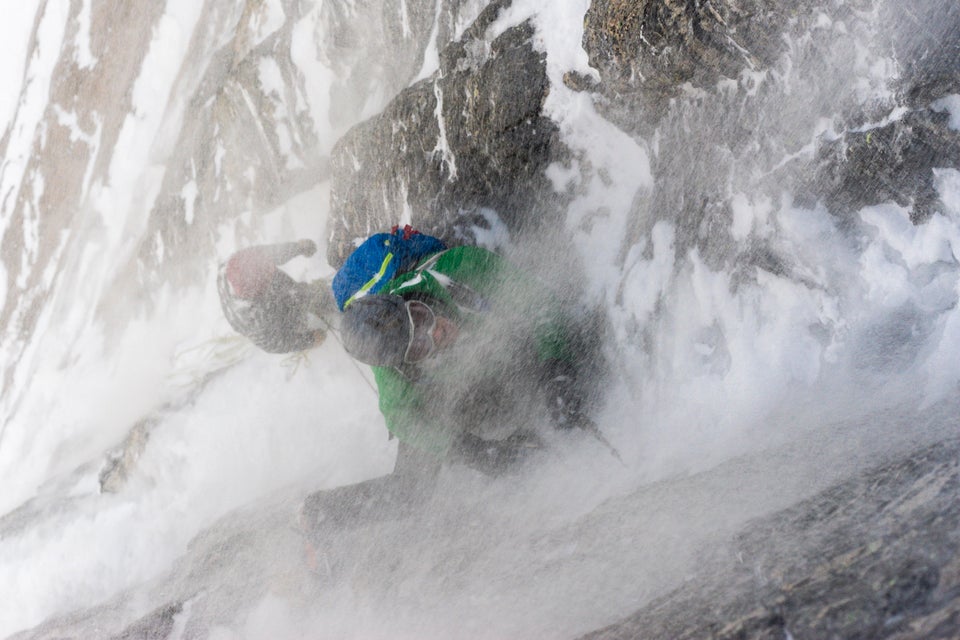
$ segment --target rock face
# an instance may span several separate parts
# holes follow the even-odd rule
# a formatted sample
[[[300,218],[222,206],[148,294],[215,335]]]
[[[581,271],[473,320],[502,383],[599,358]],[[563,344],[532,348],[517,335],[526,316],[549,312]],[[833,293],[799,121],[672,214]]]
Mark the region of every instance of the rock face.
[[[892,48],[902,67],[893,104],[887,107],[904,110],[902,116],[890,122],[875,124],[863,121],[868,114],[851,114],[847,129],[837,140],[826,140],[819,146],[808,188],[837,214],[846,217],[865,206],[892,201],[911,209],[911,219],[916,223],[924,222],[940,207],[934,185],[933,169],[960,169],[960,134],[955,126],[951,127],[945,106],[937,102],[945,97],[960,93],[960,67],[956,63],[960,50],[960,6],[924,0],[907,6],[893,3],[884,6],[883,18],[887,23],[909,25],[893,35]]]
[[[131,244],[127,268],[117,270],[112,290],[90,312],[99,320],[125,322],[111,316],[150,300],[152,290],[164,283],[190,281],[209,266],[219,226],[264,211],[323,171],[324,159],[317,152],[316,128],[304,109],[304,78],[292,62],[291,43],[295,26],[313,6],[309,3],[246,1],[230,3],[206,2],[197,6],[195,35],[185,43],[186,55],[169,95],[150,96],[157,104],[169,99],[169,109],[153,114],[135,113],[145,107],[143,94],[151,94],[141,76],[162,72],[147,66],[165,31],[164,3],[137,6],[115,2],[96,3],[84,20],[82,4],[68,3],[68,13],[44,13],[45,29],[58,19],[65,21],[65,43],[48,78],[44,78],[40,55],[41,19],[34,28],[21,102],[0,143],[0,154],[11,160],[0,167],[3,190],[3,223],[0,253],[6,285],[0,289],[0,345],[6,362],[30,366],[18,356],[30,341],[50,290],[83,286],[86,266],[74,264],[90,241],[102,242],[105,228],[125,233],[124,256]],[[143,119],[157,118],[153,131],[168,134],[133,141],[132,113]],[[104,191],[129,192],[126,210],[103,209],[97,196]],[[30,94],[46,79],[51,83],[48,101],[42,110],[32,109]],[[150,151],[147,175],[126,175],[126,166],[137,167],[144,150]],[[7,390],[14,376],[14,366],[3,372],[0,395]],[[177,51],[168,51],[169,62],[177,61]],[[238,234],[250,233],[241,222]]]
[[[331,234],[327,260],[338,267],[354,247],[354,241],[403,221],[452,243],[470,242],[470,227],[483,221],[492,210],[514,233],[555,218],[556,211],[538,198],[551,192],[543,170],[559,155],[555,124],[541,113],[548,90],[544,57],[532,45],[533,30],[529,24],[511,28],[489,43],[483,36],[507,1],[492,2],[459,41],[448,46],[441,55],[439,72],[401,92],[379,116],[354,128],[338,142],[332,156]]]
[[[609,103],[604,114],[631,131],[655,121],[662,115],[669,99],[677,95],[682,84],[689,83],[695,87],[711,87],[722,78],[736,78],[743,69],[758,70],[767,68],[782,49],[781,35],[787,20],[805,3],[792,3],[788,6],[771,0],[732,1],[728,0],[642,0],[638,2],[619,0],[594,0],[585,16],[583,45],[592,66],[599,70],[602,80],[598,90]]]
[[[116,450],[109,453],[105,464],[99,475],[100,490],[104,493],[117,493],[123,488],[139,458],[145,449],[149,439],[150,431],[159,421],[154,418],[146,418],[136,423]]]
[[[824,143],[819,150],[812,189],[819,193],[828,207],[839,215],[850,215],[865,206],[893,201],[905,207],[911,207],[911,217],[914,222],[924,222],[938,207],[938,197],[934,184],[934,168],[960,168],[960,132],[950,129],[948,113],[934,111],[928,106],[909,112],[899,120],[875,129],[849,131],[837,140]]]
[[[960,91],[956,53],[960,51],[960,9],[932,1],[913,4],[854,2],[837,7],[811,1],[792,5],[768,1],[594,0],[585,16],[584,47],[601,80],[570,74],[564,80],[571,89],[591,92],[600,113],[637,137],[657,131],[653,192],[634,202],[637,224],[623,246],[634,245],[660,219],[675,222],[677,254],[697,249],[710,267],[748,274],[761,270],[789,275],[790,265],[761,239],[730,237],[732,192],[767,194],[773,202],[791,187],[812,206],[823,203],[846,223],[861,207],[892,201],[911,208],[913,222],[920,225],[937,209],[934,170],[960,167],[960,136],[937,101]],[[960,628],[960,509],[958,505],[960,442],[953,440],[888,463],[786,511],[750,524],[721,556],[704,559],[705,569],[678,591],[645,606],[621,622],[584,638],[772,638],[795,637],[891,638],[956,637]],[[328,254],[335,267],[347,256],[355,239],[408,217],[416,226],[450,240],[463,240],[476,212],[493,208],[512,230],[522,230],[546,214],[531,202],[547,192],[542,170],[565,153],[554,126],[541,112],[548,85],[541,56],[529,45],[529,27],[517,27],[487,45],[481,35],[503,3],[494,3],[462,39],[445,50],[438,75],[404,90],[382,115],[355,128],[338,144],[333,157],[333,230]],[[858,28],[858,13],[879,8],[885,24],[917,24],[913,32],[855,34],[895,53],[901,78],[886,99],[866,105],[844,86],[854,73],[828,69],[836,60],[852,64],[856,53],[842,35]],[[784,93],[803,90],[808,96],[788,103],[796,111],[778,112]],[[811,141],[817,118],[834,118],[834,128]],[[777,67],[787,45],[799,69]],[[748,135],[761,127],[773,127],[769,141]],[[788,86],[785,72],[809,75]],[[698,132],[697,145],[690,145],[690,131]],[[767,123],[774,112],[784,121]]]
[[[716,638],[720,639],[841,638],[899,639],[954,638],[960,630],[960,503],[955,499],[960,491],[960,440],[954,439],[884,465],[775,515],[750,524],[723,553],[723,559],[706,565],[699,578],[661,598],[621,622],[585,636],[581,640]]]
[[[5,285],[0,287],[0,349],[6,362],[29,366],[21,357],[52,289],[79,287],[90,274],[71,262],[92,239],[100,242],[103,228],[124,228],[123,254],[126,264],[94,310],[97,320],[124,324],[125,319],[112,317],[149,301],[162,285],[192,283],[216,261],[216,242],[226,236],[241,246],[259,238],[262,214],[329,177],[329,151],[337,137],[366,113],[375,113],[420,71],[427,46],[452,40],[458,23],[478,10],[470,0],[400,0],[341,3],[288,0],[210,0],[196,3],[189,16],[169,15],[163,2],[138,6],[112,1],[95,4],[67,3],[65,11],[40,11],[29,46],[20,105],[0,137],[2,203],[0,257]],[[127,118],[145,106],[135,104],[139,95],[162,87],[170,91],[153,97],[152,113],[135,113],[141,120],[157,117],[152,136],[129,140],[137,124]],[[40,38],[59,25],[64,31],[64,44],[48,70],[44,68]],[[97,193],[112,189],[110,203],[121,200],[114,192],[129,189],[128,205],[103,210]],[[184,52],[151,50],[171,45],[161,37],[183,29]],[[141,78],[167,70],[148,67],[152,56],[173,67],[173,78]],[[0,373],[0,397],[11,387],[13,367]],[[47,104],[33,109],[44,82],[50,83]],[[141,175],[115,175],[144,165],[150,168]],[[132,156],[149,151],[149,160]]]
[[[107,172],[130,105],[130,89],[139,71],[146,50],[135,43],[146,42],[161,13],[162,5],[134,6],[108,2],[91,9],[90,21],[98,25],[116,19],[132,26],[113,37],[104,37],[102,31],[89,39],[88,54],[99,61],[94,65],[78,61],[77,46],[65,46],[52,74],[49,104],[40,115],[27,109],[29,87],[25,87],[20,105],[0,141],[0,155],[11,160],[0,167],[2,186],[2,231],[0,237],[0,257],[6,282],[0,288],[0,349],[6,362],[17,362],[27,345],[49,292],[44,273],[65,254],[61,233],[83,216],[76,203],[85,198],[92,184]],[[81,7],[75,4],[69,12],[66,40],[74,40],[79,29]],[[27,50],[27,61],[40,60],[39,24]],[[0,384],[0,397],[12,382],[13,370],[7,369]],[[38,62],[30,62],[24,76],[29,77]],[[112,107],[108,110],[100,109],[101,104]]]
[[[168,281],[188,283],[215,253],[214,247],[219,225],[266,211],[326,173],[326,159],[321,153],[317,132],[324,123],[314,123],[310,117],[303,77],[292,56],[292,42],[295,26],[306,17],[302,13],[310,4],[250,2],[230,6],[208,5],[204,18],[209,35],[227,32],[226,42],[213,50],[217,41],[195,37],[188,57],[210,60],[197,77],[184,76],[179,84],[187,94],[182,123],[160,191],[150,210],[146,236],[130,269],[141,277],[128,284],[128,295],[135,296],[138,287],[152,288]],[[237,231],[241,244],[246,234],[256,234],[255,225],[239,225]]]
[[[897,3],[858,1],[835,6],[813,0],[798,3],[659,0],[636,2],[595,0],[586,14],[583,45],[601,81],[569,76],[568,87],[592,92],[598,110],[626,131],[657,143],[651,162],[656,184],[650,194],[636,200],[632,217],[639,221],[624,246],[636,244],[661,219],[675,224],[677,254],[696,249],[711,268],[746,273],[756,268],[782,274],[790,268],[761,238],[737,243],[728,233],[733,219],[731,196],[737,192],[761,194],[776,202],[786,188],[805,207],[824,203],[843,225],[863,206],[893,201],[910,208],[913,221],[920,223],[940,208],[934,186],[934,169],[960,167],[960,138],[937,100],[960,91],[955,54],[960,50],[960,9],[927,0],[907,6]],[[900,74],[886,98],[864,103],[843,79],[856,75],[857,46],[885,50]],[[831,129],[812,142],[808,137],[818,119],[834,121]],[[771,131],[770,137],[758,140],[753,131]],[[689,131],[697,131],[697,145],[691,145]],[[863,19],[876,12],[880,20]]]
[[[163,283],[187,280],[211,258],[223,224],[240,240],[257,235],[256,217],[298,191],[332,176],[329,261],[341,265],[357,239],[404,221],[453,243],[471,243],[475,228],[501,222],[516,236],[563,219],[567,195],[556,194],[544,170],[568,156],[557,126],[542,110],[551,88],[532,23],[521,24],[494,35],[489,30],[510,0],[493,0],[461,35],[457,25],[482,3],[465,0],[359,0],[351,3],[248,0],[232,3],[205,2],[188,57],[207,61],[179,75],[175,97],[183,103],[167,126],[177,130],[175,149],[161,149],[164,177],[130,208],[144,208],[128,270],[117,278],[115,297],[132,300]],[[814,207],[820,201],[853,225],[858,208],[892,200],[910,208],[919,225],[937,209],[933,170],[960,167],[960,135],[938,101],[960,90],[960,5],[937,0],[882,4],[883,22],[917,26],[891,45],[903,78],[881,105],[830,100],[853,75],[821,76],[816,69],[796,84],[811,96],[783,114],[777,64],[789,44],[794,59],[851,57],[838,24],[874,3],[756,0],[593,0],[584,18],[583,45],[601,80],[568,74],[567,86],[592,93],[597,111],[638,139],[657,131],[651,163],[656,185],[636,199],[622,255],[663,219],[675,223],[677,256],[697,249],[711,268],[788,274],[790,267],[762,238],[732,238],[731,195],[736,192],[776,197],[795,185]],[[960,628],[960,471],[960,442],[953,440],[891,462],[779,514],[754,522],[685,586],[588,638],[956,637]],[[83,213],[109,173],[123,126],[151,35],[162,18],[162,3],[105,3],[92,3],[90,53],[99,63],[84,67],[66,45],[51,87],[50,106],[23,141],[16,137],[29,128],[24,112],[0,142],[3,153],[19,144],[25,154],[0,170],[4,223],[0,252],[8,284],[0,312],[0,348],[15,363],[30,340],[48,291],[47,273],[69,279],[68,247],[82,241]],[[296,26],[314,20],[311,57],[325,62],[336,76],[328,122],[337,133],[368,112],[375,115],[347,132],[326,157],[322,125],[310,118],[308,80],[294,58]],[[127,471],[147,444],[152,421],[149,415],[109,461],[100,478],[104,492],[122,491]],[[119,637],[168,637],[181,604],[159,609]],[[4,527],[24,527],[47,505],[32,504],[7,520]],[[439,71],[413,84],[432,45],[439,49]],[[836,130],[813,141],[808,137],[821,115],[837,116]],[[224,556],[211,532],[203,562],[214,564]],[[82,3],[73,2],[67,20],[75,32]],[[777,127],[767,141],[747,135],[763,126]],[[818,10],[838,11],[819,25]],[[52,622],[48,637],[66,637]],[[766,123],[773,112],[782,115],[782,123]],[[0,397],[13,374],[5,371]]]
[[[321,4],[315,39],[322,59],[337,75],[330,92],[330,124],[337,128],[348,127],[356,122],[358,113],[373,115],[389,100],[409,85],[427,63],[427,50],[432,47],[441,48],[456,38],[456,24],[469,18],[472,3],[465,0],[364,0],[351,2],[327,2]]]

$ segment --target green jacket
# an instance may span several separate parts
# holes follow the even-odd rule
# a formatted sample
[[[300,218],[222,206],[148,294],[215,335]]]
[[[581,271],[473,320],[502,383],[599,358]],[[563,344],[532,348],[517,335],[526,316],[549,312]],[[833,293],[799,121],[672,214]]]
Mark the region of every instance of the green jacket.
[[[420,371],[404,371],[389,367],[372,367],[379,392],[379,407],[392,434],[408,444],[443,456],[467,425],[458,423],[478,418],[510,421],[518,418],[503,407],[510,399],[516,407],[530,409],[535,395],[536,375],[554,360],[572,360],[568,326],[557,300],[543,285],[492,252],[473,246],[455,247],[422,260],[415,269],[395,277],[381,293],[397,294],[407,299],[422,299],[438,313],[457,321],[462,330],[458,341],[464,348],[439,353]]]

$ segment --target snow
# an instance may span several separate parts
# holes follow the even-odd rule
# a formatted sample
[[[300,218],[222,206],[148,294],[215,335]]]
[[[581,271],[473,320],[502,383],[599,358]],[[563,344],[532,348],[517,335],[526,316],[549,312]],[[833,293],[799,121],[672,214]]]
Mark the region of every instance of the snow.
[[[294,116],[289,112],[285,99],[285,85],[279,65],[273,58],[265,57],[258,62],[258,75],[262,89],[274,105],[274,117],[280,152],[285,159],[285,169],[292,170],[303,168],[304,164],[294,152],[294,133],[291,129],[291,122]]]
[[[930,405],[948,396],[960,386],[960,366],[955,355],[960,346],[960,299],[960,276],[950,271],[940,283],[935,281],[931,284],[941,284],[944,298],[938,306],[944,311],[937,320],[940,332],[939,342],[922,367],[927,377],[925,387],[925,404]],[[935,181],[943,206],[943,211],[931,220],[929,235],[938,237],[931,243],[941,249],[941,242],[949,242],[950,250],[949,256],[939,251],[936,258],[952,264],[960,263],[960,171],[953,169],[935,170]]]
[[[196,199],[199,191],[195,179],[185,185],[181,194],[184,201],[185,213],[185,220],[188,225],[192,225],[194,220],[194,211]]]
[[[3,44],[0,50],[4,62],[0,67],[0,87],[8,88],[0,93],[0,122],[4,131],[12,124],[20,93],[19,89],[24,79],[24,66],[28,56],[27,44],[32,32],[33,21],[37,12],[37,6],[32,3],[11,3],[5,10],[4,19],[0,28],[0,40]]]
[[[0,236],[5,233],[12,216],[12,210],[16,203],[17,191],[24,179],[27,160],[32,146],[40,134],[39,129],[48,100],[54,67],[57,61],[66,26],[69,4],[66,0],[46,2],[37,30],[36,41],[32,50],[28,50],[24,82],[13,81],[9,86],[22,88],[18,99],[8,99],[7,104],[16,104],[16,115],[10,122],[9,138],[4,159],[0,169]],[[8,28],[23,28],[24,22],[4,21]],[[10,38],[12,43],[22,42],[25,50],[28,40],[14,35]],[[25,13],[14,12],[14,16],[26,17]],[[29,3],[18,3],[25,7],[33,6]],[[11,59],[18,59],[15,53]]]
[[[935,111],[946,112],[950,114],[949,126],[955,130],[960,130],[960,94],[953,94],[933,102],[931,106]]]
[[[31,626],[65,605],[90,607],[120,588],[153,578],[181,554],[196,532],[229,510],[307,477],[316,486],[337,486],[389,471],[396,445],[388,442],[373,392],[332,339],[291,375],[280,357],[257,354],[210,385],[195,405],[162,413],[164,428],[151,435],[150,445],[141,459],[129,493],[115,497],[98,495],[95,466],[76,480],[79,505],[43,526],[51,527],[6,541],[0,550],[0,584],[17,585],[18,597],[0,598],[0,630],[6,631]],[[211,281],[203,288],[186,292],[165,291],[156,302],[169,311],[157,320],[132,323],[122,334],[111,337],[113,357],[103,360],[104,337],[97,331],[87,331],[82,342],[68,347],[79,356],[68,370],[41,365],[33,379],[34,401],[22,415],[28,422],[45,424],[45,429],[11,429],[4,437],[2,453],[33,452],[17,461],[0,458],[6,481],[0,511],[8,511],[40,488],[44,477],[61,477],[120,441],[128,428],[148,412],[175,398],[219,362],[209,357],[211,342],[229,334]],[[265,218],[266,232],[281,237],[304,237],[318,202],[325,202],[325,191],[308,191]],[[298,259],[287,268],[297,278],[329,276],[329,272]],[[48,345],[47,353],[57,353],[56,345]]]
[[[159,137],[165,123],[179,120],[186,105],[171,91],[183,66],[193,32],[204,5],[190,0],[169,0],[156,28],[132,90],[132,108],[125,120],[114,146],[106,183],[95,188],[92,200],[94,209],[101,219],[105,235],[102,246],[90,250],[116,252],[118,260],[129,255],[144,229],[155,198],[161,187],[164,173],[163,156],[157,157],[158,145],[165,145],[168,153],[173,142]],[[107,276],[87,274],[87,279],[96,282]],[[108,271],[112,265],[100,263]]]
[[[443,5],[442,0],[437,0],[434,12],[434,21],[424,54],[422,65],[420,70],[415,77],[412,84],[431,76],[435,72],[439,69],[439,59],[438,42],[439,22]]]
[[[637,219],[656,184],[672,177],[654,174],[651,157],[662,145],[629,135],[599,115],[589,95],[568,90],[561,78],[570,69],[596,77],[580,45],[587,0],[557,3],[516,0],[490,30],[490,37],[529,17],[537,26],[536,46],[546,52],[551,90],[545,107],[576,159],[547,169],[554,190],[572,195],[565,224],[583,259],[589,301],[610,312],[617,379],[597,420],[627,462],[620,467],[587,436],[520,479],[487,482],[462,470],[450,472],[457,490],[440,496],[441,514],[422,538],[397,529],[404,553],[305,606],[294,596],[272,590],[209,634],[218,639],[274,637],[563,637],[617,620],[638,602],[664,592],[695,570],[697,547],[726,539],[739,523],[785,505],[842,473],[845,458],[863,454],[856,437],[835,442],[803,439],[810,430],[867,411],[863,406],[900,397],[868,396],[857,368],[867,361],[893,362],[876,383],[879,388],[921,389],[928,405],[956,394],[960,371],[960,172],[943,168],[934,172],[942,206],[926,225],[914,226],[905,207],[886,202],[857,212],[865,235],[852,243],[842,236],[832,213],[740,186],[729,191],[729,240],[739,246],[762,238],[784,255],[783,273],[754,265],[717,267],[695,248],[679,251],[683,229],[668,217]],[[119,592],[163,575],[196,537],[224,515],[292,487],[308,490],[338,486],[389,472],[397,445],[387,439],[370,381],[331,338],[295,370],[285,357],[259,353],[234,336],[219,311],[213,269],[254,231],[265,241],[311,237],[322,249],[313,259],[297,258],[284,268],[297,280],[331,276],[323,251],[330,195],[327,182],[305,191],[264,216],[247,212],[237,224],[220,227],[203,282],[151,292],[157,312],[109,329],[90,320],[116,271],[142,239],[147,216],[164,175],[169,123],[182,118],[183,98],[174,91],[204,5],[190,0],[168,0],[133,93],[134,106],[113,149],[108,181],[85,186],[80,228],[64,231],[43,281],[49,285],[61,264],[73,274],[48,302],[15,380],[16,418],[0,431],[0,514],[27,505],[38,514],[23,527],[4,531],[0,548],[0,637],[39,623],[53,615],[102,603]],[[21,95],[17,52],[25,52],[32,10],[10,8],[3,28],[9,53],[0,113],[16,114],[0,178],[4,229],[46,107],[98,156],[102,124],[86,132],[62,105],[48,105],[48,90],[70,3],[50,1],[40,24],[38,48],[28,56]],[[327,154],[342,132],[331,130],[328,117],[333,71],[321,62],[315,41],[321,15],[319,2],[308,5],[292,31],[292,57],[301,76],[298,91],[318,131],[320,152]],[[146,415],[159,421],[123,492],[100,495],[97,478],[106,452]],[[861,47],[860,78],[849,88],[867,100],[880,95],[891,61]],[[286,21],[281,0],[270,0],[253,24],[255,44],[276,32]],[[257,68],[262,84],[278,106],[289,110],[279,65],[264,57]],[[489,229],[478,231],[480,244],[508,248],[512,240],[494,211],[482,211]],[[910,356],[898,360],[872,339],[882,330],[909,335]],[[792,442],[781,461],[761,459],[753,472],[737,475],[744,454]],[[97,64],[89,52],[88,0],[79,19],[78,64]],[[721,91],[755,98],[764,79],[745,77]],[[191,180],[183,190],[186,223],[193,225],[200,184]],[[726,464],[735,467],[719,488],[694,475]],[[36,254],[37,205],[23,241],[23,259]],[[194,382],[220,366],[225,370],[189,402],[185,394]],[[934,103],[960,129],[960,96]],[[436,70],[436,24],[420,75]],[[861,436],[877,450],[885,445],[883,424]],[[441,120],[437,149],[456,174]],[[832,130],[834,119],[824,116],[801,142]],[[68,251],[69,233],[80,234],[82,250]],[[848,28],[821,15],[818,28]],[[229,148],[215,149],[216,173]],[[292,150],[292,132],[284,130],[283,151]],[[6,294],[6,274],[0,268],[0,294]],[[37,198],[44,184],[30,176]],[[790,157],[813,153],[812,144]]]
[[[57,117],[58,124],[70,130],[70,138],[71,142],[81,141],[87,145],[90,150],[89,159],[82,185],[81,197],[85,198],[88,192],[92,176],[98,157],[100,147],[103,123],[101,117],[95,112],[91,113],[95,126],[94,131],[89,133],[83,130],[79,123],[78,117],[75,112],[67,112],[59,105],[53,105],[53,109]]]
[[[329,119],[330,99],[330,87],[334,80],[333,73],[321,59],[315,38],[320,24],[321,15],[319,3],[314,6],[294,25],[291,38],[291,57],[303,80],[305,98],[309,106],[310,115],[320,137],[318,150],[327,154],[342,132],[332,130]]]
[[[494,38],[510,27],[530,18],[537,27],[536,41],[538,48],[547,52],[547,73],[554,88],[563,87],[562,78],[563,74],[568,71],[577,71],[599,80],[599,73],[589,65],[586,51],[582,48],[583,18],[590,4],[588,0],[577,0],[569,2],[545,4],[536,0],[523,0],[513,2],[506,10],[502,11],[497,20],[488,31],[488,36]]]
[[[80,12],[77,18],[77,24],[76,51],[75,58],[78,68],[87,70],[93,68],[97,63],[97,59],[92,53],[90,47],[91,13],[91,8],[92,0],[83,0]]]
[[[43,195],[45,182],[42,174],[34,172],[31,176],[32,181],[29,187],[30,199],[23,208],[23,215],[24,219],[22,225],[23,231],[20,244],[21,248],[21,262],[20,271],[15,285],[22,290],[27,289],[32,273],[32,268],[37,258],[40,249],[39,242],[40,209],[39,203]]]
[[[436,106],[434,112],[434,116],[437,120],[438,126],[438,138],[433,153],[438,154],[443,162],[447,167],[450,180],[455,180],[457,176],[457,170],[456,159],[447,141],[445,121],[443,113],[443,95],[439,80],[434,82],[434,93],[436,100]]]
[[[731,232],[732,237],[739,242],[745,240],[752,231],[764,237],[769,234],[768,218],[773,208],[772,204],[767,198],[761,198],[759,203],[755,204],[751,203],[748,195],[740,192],[733,195],[731,202],[733,217]]]
[[[286,16],[283,7],[282,0],[267,0],[259,6],[251,21],[252,39],[250,46],[254,48],[259,45],[268,37],[283,27],[286,20]],[[201,3],[197,3],[199,7]]]
[[[405,0],[400,0],[399,12],[402,36],[408,39],[413,35],[410,27],[408,9]]]

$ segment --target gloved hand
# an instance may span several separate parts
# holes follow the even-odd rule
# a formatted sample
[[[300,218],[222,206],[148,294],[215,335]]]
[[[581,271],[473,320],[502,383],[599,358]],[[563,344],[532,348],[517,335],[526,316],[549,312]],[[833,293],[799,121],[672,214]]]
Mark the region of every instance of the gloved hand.
[[[316,243],[312,240],[308,239],[303,239],[298,242],[300,249],[300,254],[306,257],[311,257],[316,253],[317,249]]]
[[[462,434],[454,448],[454,456],[468,466],[487,475],[498,475],[508,468],[520,462],[541,446],[540,439],[532,432],[519,431],[504,440],[486,440],[468,433]]]

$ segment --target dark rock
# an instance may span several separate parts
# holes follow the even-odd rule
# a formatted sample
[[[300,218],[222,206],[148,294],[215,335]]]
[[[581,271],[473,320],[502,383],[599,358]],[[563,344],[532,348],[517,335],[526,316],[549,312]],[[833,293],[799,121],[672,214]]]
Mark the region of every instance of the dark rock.
[[[336,128],[349,126],[357,120],[356,114],[372,107],[378,108],[377,101],[393,96],[409,85],[423,65],[426,49],[433,44],[441,46],[452,41],[456,22],[461,19],[460,10],[463,0],[444,0],[439,4],[434,0],[359,0],[351,3],[337,2],[322,3],[317,27],[320,32],[315,39],[324,61],[336,74],[330,93],[330,124]]]
[[[201,59],[209,54],[210,60],[190,97],[159,193],[151,209],[147,231],[128,272],[137,275],[136,281],[123,282],[127,290],[117,294],[124,299],[139,299],[144,288],[148,290],[170,281],[180,285],[193,281],[199,269],[206,269],[220,226],[245,212],[264,213],[286,198],[314,183],[319,175],[326,175],[328,159],[320,155],[316,131],[326,123],[314,123],[307,108],[297,102],[295,92],[301,75],[291,56],[294,27],[302,17],[297,6],[286,6],[283,25],[259,42],[254,41],[258,25],[268,7],[258,2],[248,2],[210,22],[238,20],[231,38],[210,55],[212,43],[197,38],[189,55]],[[265,63],[273,64],[285,88],[282,92],[263,84],[260,68]]]
[[[484,37],[487,28],[510,1],[502,0],[490,4],[459,40],[442,51],[439,73],[402,91],[380,115],[354,128],[337,144],[332,157],[331,227],[328,261],[338,267],[355,245],[353,241],[397,224],[406,213],[415,227],[456,244],[472,241],[471,226],[484,224],[491,211],[515,233],[555,218],[560,212],[543,195],[553,192],[543,170],[560,154],[556,125],[540,112],[549,89],[543,54],[532,47],[533,29],[528,23],[512,28],[489,43]]]
[[[182,613],[184,607],[180,602],[161,607],[130,626],[118,635],[113,636],[112,640],[164,640],[169,638],[176,622],[176,617]]]
[[[100,489],[102,493],[116,493],[125,485],[140,456],[145,449],[152,429],[158,422],[158,418],[153,415],[137,422],[117,449],[108,453],[107,461],[99,475]]]
[[[653,189],[636,197],[621,255],[647,238],[658,221],[669,221],[674,231],[675,255],[686,255],[694,249],[711,269],[733,273],[733,287],[756,277],[757,269],[802,280],[783,252],[760,237],[734,238],[731,194],[752,193],[751,206],[760,201],[777,202],[786,191],[795,196],[794,205],[812,209],[823,203],[847,228],[857,225],[856,212],[863,206],[893,201],[910,208],[913,222],[925,221],[940,207],[932,169],[960,166],[960,133],[948,127],[948,115],[930,108],[933,101],[959,91],[960,65],[955,64],[960,46],[960,9],[931,0],[908,4],[881,1],[875,8],[859,1],[836,6],[813,0],[792,4],[652,0],[640,2],[594,0],[585,18],[584,46],[601,78],[599,84],[571,74],[564,81],[572,89],[593,92],[598,111],[623,129],[652,143]],[[896,61],[897,78],[889,85],[872,87],[880,97],[868,99],[850,87],[858,47],[871,47],[880,59]],[[813,159],[809,161],[810,135],[824,121],[834,121],[841,136],[821,140]],[[899,108],[908,112],[895,122],[878,126]],[[744,70],[771,71],[764,74],[742,74]]]
[[[588,75],[577,71],[568,71],[563,76],[563,83],[569,88],[575,91],[585,91],[598,89],[600,85],[599,81]]]
[[[744,69],[760,69],[769,65],[782,48],[781,35],[787,22],[804,3],[783,4],[769,0],[752,0],[733,2],[728,0],[643,0],[636,2],[621,0],[594,0],[585,16],[583,44],[591,65],[599,70],[602,78],[602,94],[611,101],[606,115],[628,130],[636,129],[644,122],[656,122],[684,82],[696,87],[711,87],[722,77],[734,78]]]
[[[846,132],[838,139],[821,143],[807,189],[847,223],[859,208],[890,201],[911,209],[911,221],[923,223],[940,207],[935,189],[933,168],[960,168],[960,132],[950,128],[948,113],[932,109],[931,103],[948,95],[960,93],[960,5],[929,0],[912,3],[883,3],[881,15],[883,24],[899,26],[891,32],[891,47],[900,68],[893,87],[897,92],[896,106],[910,110],[901,118],[878,127],[862,120],[864,114],[851,116]]]
[[[894,46],[897,60],[902,67],[901,77],[897,87],[907,104],[914,108],[925,107],[932,101],[945,95],[960,93],[960,29],[960,4],[938,0],[916,0],[909,3],[890,2],[883,6],[882,20],[887,24],[901,25],[894,37]]]
[[[750,523],[716,563],[705,561],[700,575],[617,624],[582,637],[590,640],[629,638],[812,638],[952,638],[960,636],[960,505],[956,499],[960,485],[960,440],[953,439],[887,463],[775,515]]]
[[[938,198],[934,183],[933,168],[960,168],[960,132],[950,129],[948,123],[949,115],[926,108],[908,113],[901,119],[882,127],[848,132],[837,140],[823,144],[818,151],[817,165],[812,188],[825,202],[830,210],[845,218],[865,206],[892,201],[906,207],[912,206],[911,219],[915,222],[925,221],[936,209]]]

